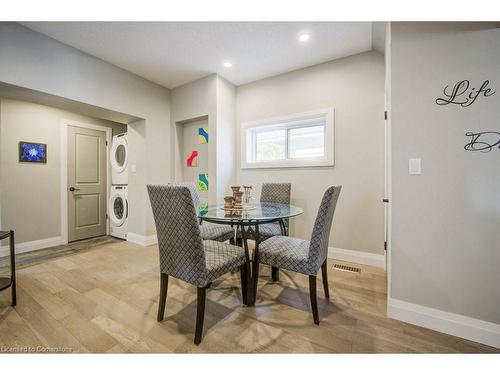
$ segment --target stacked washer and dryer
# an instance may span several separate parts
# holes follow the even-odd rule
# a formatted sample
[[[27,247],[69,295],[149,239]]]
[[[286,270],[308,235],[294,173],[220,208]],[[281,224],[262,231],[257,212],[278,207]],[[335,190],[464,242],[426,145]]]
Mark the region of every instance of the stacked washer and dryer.
[[[110,198],[108,207],[110,222],[110,235],[122,239],[126,239],[127,235],[128,207],[128,198],[127,194],[128,184],[128,150],[127,133],[117,135],[113,136],[110,154],[110,160],[112,172],[111,177],[111,187]]]

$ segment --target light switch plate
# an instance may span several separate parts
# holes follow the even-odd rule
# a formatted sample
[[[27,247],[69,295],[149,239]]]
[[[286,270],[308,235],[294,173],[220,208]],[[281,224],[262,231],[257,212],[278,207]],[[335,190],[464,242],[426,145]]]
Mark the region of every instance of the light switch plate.
[[[409,159],[409,175],[421,175],[422,173],[421,163],[421,159],[419,158],[411,158],[413,159]]]
[[[132,164],[131,167],[131,171],[132,173],[136,173],[137,169],[135,164]]]

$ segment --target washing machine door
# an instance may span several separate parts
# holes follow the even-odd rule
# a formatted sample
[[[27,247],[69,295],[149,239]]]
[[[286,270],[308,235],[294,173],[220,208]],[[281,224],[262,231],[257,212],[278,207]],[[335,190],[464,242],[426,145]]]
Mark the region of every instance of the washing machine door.
[[[110,218],[113,225],[117,227],[121,226],[125,221],[128,215],[128,204],[127,200],[124,195],[119,193],[112,194],[110,201],[110,206],[109,204],[110,210]]]
[[[128,158],[128,145],[126,137],[122,136],[116,136],[113,140],[111,151],[110,153],[111,165],[114,170],[119,173],[123,172],[127,168]]]

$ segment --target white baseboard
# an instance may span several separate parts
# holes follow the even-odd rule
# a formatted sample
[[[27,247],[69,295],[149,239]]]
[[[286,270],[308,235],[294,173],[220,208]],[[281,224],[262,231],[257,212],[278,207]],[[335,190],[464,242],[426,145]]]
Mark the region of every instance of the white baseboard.
[[[127,235],[127,241],[143,246],[149,246],[157,243],[157,238],[156,234],[147,236],[142,235],[130,232],[128,232]]]
[[[329,247],[328,252],[328,257],[339,260],[367,265],[381,268],[385,269],[386,264],[385,255],[380,254],[376,254],[360,251],[351,250],[343,249],[339,248]]]
[[[56,246],[63,244],[63,240],[61,236],[57,237],[54,237],[38,240],[20,243],[15,243],[15,253],[18,254],[27,252],[41,249],[49,247]],[[1,246],[0,253],[0,257],[9,255],[9,245]]]
[[[415,304],[392,298],[388,298],[388,306],[387,311],[388,317],[437,331],[495,347],[500,349],[500,324],[485,321],[424,306]]]

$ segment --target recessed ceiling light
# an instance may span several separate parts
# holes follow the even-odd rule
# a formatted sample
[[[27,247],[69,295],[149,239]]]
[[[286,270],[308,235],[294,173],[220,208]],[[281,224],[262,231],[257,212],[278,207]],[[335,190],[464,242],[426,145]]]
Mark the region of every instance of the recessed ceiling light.
[[[224,67],[229,68],[233,66],[233,64],[229,61],[227,61],[223,63],[223,65]]]
[[[307,42],[310,38],[310,34],[306,33],[301,33],[303,34],[300,34],[298,38],[299,42]]]

